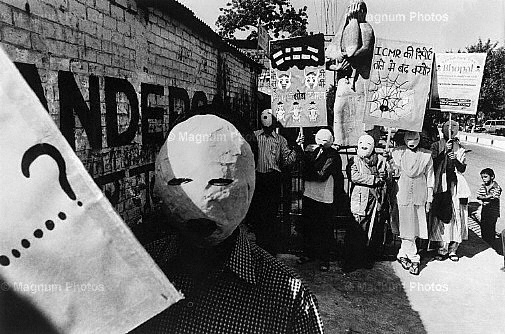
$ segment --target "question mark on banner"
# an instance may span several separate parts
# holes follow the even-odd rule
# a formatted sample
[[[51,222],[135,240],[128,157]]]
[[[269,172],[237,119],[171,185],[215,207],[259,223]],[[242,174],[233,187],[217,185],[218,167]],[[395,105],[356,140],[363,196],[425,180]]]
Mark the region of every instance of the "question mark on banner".
[[[76,200],[76,196],[69,183],[67,178],[66,171],[66,165],[64,160],[60,152],[53,146],[49,144],[45,143],[40,143],[42,144],[37,144],[31,147],[24,153],[21,164],[21,169],[24,176],[28,178],[30,177],[30,173],[29,168],[35,159],[42,155],[48,155],[53,158],[56,162],[58,166],[59,172],[59,181],[60,185],[64,192],[68,195],[71,200]],[[77,204],[82,207],[82,202],[78,201]]]
[[[31,146],[24,154],[21,163],[21,170],[24,176],[28,178],[30,177],[30,173],[29,168],[35,159],[36,160],[39,156],[48,155],[56,161],[59,172],[59,182],[62,189],[67,195],[71,199],[75,201],[77,199],[75,194],[68,181],[66,173],[66,164],[61,154],[56,147],[46,143],[42,143]],[[4,255],[0,255],[0,265],[7,266],[10,264],[10,258]],[[54,220],[47,220],[45,223],[46,230],[50,231],[54,229],[55,225]],[[42,229],[36,229],[33,233],[34,238],[42,238],[44,233]],[[26,249],[30,248],[31,242],[27,239],[21,239],[21,246]],[[18,249],[12,249],[12,254],[15,258],[19,258],[22,255]],[[58,218],[62,221],[66,219],[67,215],[63,212],[58,212]],[[80,201],[76,201],[78,206],[82,206],[84,204]]]

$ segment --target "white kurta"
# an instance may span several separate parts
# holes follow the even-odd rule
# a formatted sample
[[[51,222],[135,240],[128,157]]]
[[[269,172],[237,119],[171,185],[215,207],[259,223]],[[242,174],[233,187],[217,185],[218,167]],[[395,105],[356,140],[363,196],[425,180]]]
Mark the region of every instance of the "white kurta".
[[[393,150],[392,155],[394,163],[399,167],[400,173],[400,177],[398,181],[398,188],[397,199],[399,214],[399,223],[400,237],[406,239],[413,239],[417,237],[428,239],[428,230],[425,207],[426,202],[432,202],[434,182],[433,164],[430,151],[420,148],[415,151],[410,150],[404,145]]]

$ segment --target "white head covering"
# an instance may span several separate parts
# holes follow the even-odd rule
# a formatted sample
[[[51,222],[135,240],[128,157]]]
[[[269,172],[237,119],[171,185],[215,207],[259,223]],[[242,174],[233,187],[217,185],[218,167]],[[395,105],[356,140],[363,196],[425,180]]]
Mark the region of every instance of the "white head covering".
[[[332,134],[330,130],[326,129],[321,129],[316,133],[315,138],[315,140],[316,144],[322,146],[326,148],[330,147],[333,143],[334,139]]]
[[[411,131],[407,131],[404,136],[404,141],[406,145],[409,149],[413,150],[419,145],[420,141],[420,133],[418,132]]]
[[[373,137],[367,134],[361,136],[358,140],[357,155],[363,158],[365,157],[369,157],[373,152],[375,145]]]
[[[170,222],[198,246],[204,247],[216,245],[228,237],[245,217],[252,198],[255,184],[255,170],[253,154],[249,145],[231,123],[214,115],[197,115],[175,126],[170,133],[157,158],[155,170],[156,176],[155,191],[162,200],[164,209],[170,215]]]

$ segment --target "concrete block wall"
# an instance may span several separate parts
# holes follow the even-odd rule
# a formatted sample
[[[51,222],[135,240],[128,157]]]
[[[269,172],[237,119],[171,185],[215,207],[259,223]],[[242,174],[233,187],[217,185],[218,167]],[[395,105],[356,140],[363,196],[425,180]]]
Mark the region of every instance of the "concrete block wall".
[[[174,0],[154,1],[130,0],[0,0],[0,44],[17,66],[99,186],[128,224],[135,224],[154,209],[151,197],[155,157],[175,119],[197,105],[221,101],[246,118],[254,121],[256,113],[256,81],[259,70],[258,65],[236,49],[225,43],[207,26],[193,15],[191,11]]]

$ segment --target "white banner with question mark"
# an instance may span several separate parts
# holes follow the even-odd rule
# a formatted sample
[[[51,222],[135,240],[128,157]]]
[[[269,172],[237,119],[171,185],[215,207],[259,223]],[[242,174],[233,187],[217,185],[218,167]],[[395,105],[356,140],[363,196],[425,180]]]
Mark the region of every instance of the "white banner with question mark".
[[[0,47],[0,278],[0,310],[15,307],[8,299],[14,296],[40,315],[54,331],[68,333],[123,333],[129,331],[182,298],[146,252],[111,206],[70,147],[49,115],[8,57]],[[26,319],[4,319],[0,311],[0,331],[11,328],[4,323],[14,320],[22,322]],[[35,332],[40,332],[41,328],[34,327]]]

